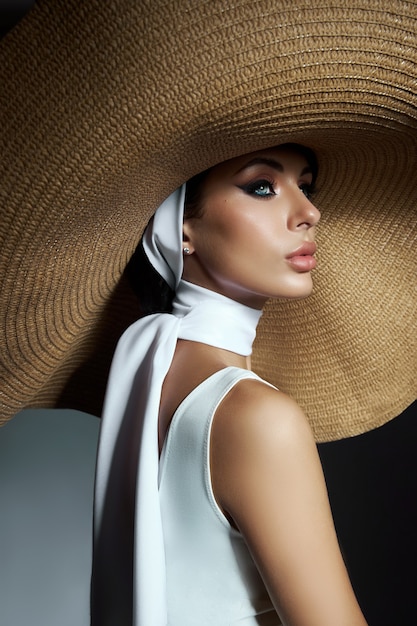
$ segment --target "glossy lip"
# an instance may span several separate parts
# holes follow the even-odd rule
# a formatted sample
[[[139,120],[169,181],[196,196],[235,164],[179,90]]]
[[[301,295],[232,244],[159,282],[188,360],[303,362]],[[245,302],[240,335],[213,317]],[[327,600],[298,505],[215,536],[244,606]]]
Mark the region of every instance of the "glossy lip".
[[[296,271],[303,272],[308,272],[315,268],[317,263],[313,255],[316,253],[317,247],[314,242],[305,242],[298,248],[288,255],[286,258],[289,263]]]
[[[304,242],[301,246],[291,253],[285,258],[289,259],[294,257],[303,256],[312,256],[316,253],[317,247],[316,243],[312,242]]]

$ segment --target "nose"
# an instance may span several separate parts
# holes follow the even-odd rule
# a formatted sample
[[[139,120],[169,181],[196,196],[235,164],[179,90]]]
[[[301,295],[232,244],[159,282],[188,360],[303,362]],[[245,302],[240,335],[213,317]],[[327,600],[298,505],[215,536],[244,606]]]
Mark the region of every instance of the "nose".
[[[291,222],[291,227],[298,230],[303,229],[308,229],[314,226],[319,222],[321,215],[320,211],[316,207],[304,194],[298,200],[294,208],[295,209],[292,215]]]

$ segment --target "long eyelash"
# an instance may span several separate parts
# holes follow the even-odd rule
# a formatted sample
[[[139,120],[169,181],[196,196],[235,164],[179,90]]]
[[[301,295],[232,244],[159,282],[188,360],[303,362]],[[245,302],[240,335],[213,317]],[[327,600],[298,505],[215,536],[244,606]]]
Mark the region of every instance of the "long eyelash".
[[[265,183],[270,188],[271,194],[275,194],[275,192],[274,185],[275,185],[274,181],[270,180],[267,178],[263,177],[262,179],[256,179],[256,180],[245,185],[239,186],[240,188],[241,189],[247,193],[254,193],[256,189],[261,185],[259,184]],[[264,196],[267,197],[269,196]]]
[[[307,198],[311,201],[314,196],[316,195],[317,191],[316,185],[313,183],[304,183],[300,186],[300,190],[305,194]]]

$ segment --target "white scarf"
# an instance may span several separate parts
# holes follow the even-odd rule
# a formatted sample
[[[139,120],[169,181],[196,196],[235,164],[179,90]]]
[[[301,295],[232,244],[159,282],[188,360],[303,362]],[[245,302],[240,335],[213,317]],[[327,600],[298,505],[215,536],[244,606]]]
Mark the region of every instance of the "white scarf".
[[[94,512],[94,565],[92,587],[93,626],[166,626],[167,620],[164,547],[158,489],[159,450],[158,445],[158,417],[162,384],[171,364],[178,338],[197,341],[232,351],[245,356],[250,354],[261,312],[236,302],[217,293],[181,280],[183,266],[182,249],[182,227],[185,190],[183,185],[160,206],[146,229],[143,239],[144,249],[153,266],[176,293],[171,314],[157,314],[144,317],[130,326],[119,341],[112,364],[106,395],[101,427],[96,472]]]

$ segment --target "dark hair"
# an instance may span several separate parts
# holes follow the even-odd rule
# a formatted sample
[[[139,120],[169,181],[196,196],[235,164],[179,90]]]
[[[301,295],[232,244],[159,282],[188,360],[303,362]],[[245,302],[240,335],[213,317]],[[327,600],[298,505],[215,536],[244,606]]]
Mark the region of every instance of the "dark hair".
[[[203,208],[202,203],[202,195],[203,185],[208,175],[212,170],[214,168],[210,168],[196,175],[187,181],[186,186],[184,209],[184,218],[197,218],[201,217]]]
[[[158,272],[153,267],[145,253],[141,240],[129,262],[125,270],[126,275],[133,290],[138,297],[142,315],[149,315],[155,313],[170,312],[172,309],[172,301],[174,296],[174,292]]]
[[[172,308],[172,301],[175,293],[153,267],[146,255],[141,241],[129,262],[125,270],[131,286],[139,299],[141,310],[143,315],[162,312],[170,312]],[[213,168],[209,168],[191,178],[186,184],[184,211],[184,218],[200,218],[203,210],[203,190],[205,180]],[[276,146],[280,148],[287,148],[295,151],[304,156],[312,171],[312,185],[314,186],[318,173],[318,163],[316,155],[312,149],[296,143],[287,143]]]

